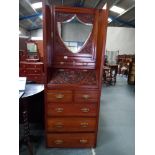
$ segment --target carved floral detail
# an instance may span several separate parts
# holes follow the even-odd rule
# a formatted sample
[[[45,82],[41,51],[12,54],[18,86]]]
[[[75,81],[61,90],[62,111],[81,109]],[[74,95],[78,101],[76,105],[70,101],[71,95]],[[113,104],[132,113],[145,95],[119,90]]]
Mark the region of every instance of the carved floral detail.
[[[55,17],[57,22],[62,22],[66,21],[70,19],[74,16],[76,15],[78,19],[79,17],[79,21],[80,20],[85,23],[91,23],[91,25],[94,21],[94,15],[92,14],[82,14],[78,13],[80,14],[76,14],[66,13],[56,12]]]
[[[52,78],[50,82],[50,84],[71,84],[86,85],[97,85],[96,74],[95,70],[93,70],[89,71],[91,70],[84,71],[78,70],[74,71],[72,70],[68,70],[62,71],[58,70],[53,73]]]

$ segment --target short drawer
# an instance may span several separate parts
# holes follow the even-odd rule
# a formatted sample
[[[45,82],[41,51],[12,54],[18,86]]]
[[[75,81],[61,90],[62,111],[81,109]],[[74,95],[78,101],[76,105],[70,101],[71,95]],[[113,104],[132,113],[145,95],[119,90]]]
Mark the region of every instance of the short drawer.
[[[91,117],[96,116],[97,112],[97,105],[93,103],[87,104],[88,103],[76,104],[69,104],[53,103],[48,103],[47,106],[47,115],[50,116],[93,116]]]
[[[90,147],[94,147],[95,145],[95,134],[93,133],[75,133],[73,134],[69,133],[65,134],[59,133],[61,134],[47,134],[47,146],[50,147],[58,147],[56,148],[62,147],[75,148]]]
[[[50,132],[77,132],[88,131],[92,132],[95,131],[96,123],[96,118],[85,118],[77,117],[79,118],[71,117],[69,118],[47,118],[47,131]]]
[[[77,102],[98,102],[99,92],[100,91],[77,91],[76,90],[75,95],[74,101]]]
[[[47,102],[72,102],[72,91],[68,91],[56,90],[48,90],[47,93]]]

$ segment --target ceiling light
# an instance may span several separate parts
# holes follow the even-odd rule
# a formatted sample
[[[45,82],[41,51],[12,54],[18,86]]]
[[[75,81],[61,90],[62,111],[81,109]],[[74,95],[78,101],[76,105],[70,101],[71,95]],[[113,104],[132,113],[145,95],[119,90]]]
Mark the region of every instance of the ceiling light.
[[[124,9],[116,6],[112,6],[110,9],[110,11],[112,11],[120,14],[126,10]]]
[[[19,29],[19,34],[21,34],[21,31]]]
[[[43,15],[38,16],[41,18],[39,19],[43,19]]]
[[[112,20],[111,18],[108,18],[108,19],[109,24]]]
[[[31,6],[35,9],[42,8],[42,2],[39,2],[31,4]]]

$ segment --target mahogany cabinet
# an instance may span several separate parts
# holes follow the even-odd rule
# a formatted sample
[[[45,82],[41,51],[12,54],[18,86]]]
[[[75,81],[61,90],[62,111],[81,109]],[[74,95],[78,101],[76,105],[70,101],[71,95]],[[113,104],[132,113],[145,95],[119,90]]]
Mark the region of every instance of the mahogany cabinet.
[[[44,83],[44,67],[43,62],[32,62],[24,61],[20,61],[19,68],[19,76],[23,77],[27,77],[27,80],[32,81],[39,83]]]
[[[103,62],[104,58],[108,13],[107,9],[96,9],[80,8],[57,6],[52,6],[52,7],[45,5],[43,10],[44,12],[43,22],[44,26],[43,28],[44,52],[45,88],[45,128],[46,146],[51,147],[78,148],[95,147],[97,142],[97,137],[99,114],[102,79]],[[89,33],[85,37],[81,32],[83,27],[85,33],[89,29]],[[76,25],[76,29],[74,25],[79,23],[80,28]],[[74,35],[71,36],[73,29],[74,28]],[[74,36],[77,40],[71,40]],[[84,26],[91,26],[88,28]],[[79,30],[79,32],[75,32],[75,31]]]

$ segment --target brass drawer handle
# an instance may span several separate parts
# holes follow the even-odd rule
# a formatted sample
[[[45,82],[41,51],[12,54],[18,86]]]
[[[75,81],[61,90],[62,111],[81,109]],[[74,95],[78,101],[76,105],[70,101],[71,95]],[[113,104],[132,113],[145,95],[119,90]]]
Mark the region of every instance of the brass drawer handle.
[[[80,142],[81,144],[85,144],[89,141],[85,139],[81,139]]]
[[[61,99],[65,96],[62,94],[57,94],[56,97],[57,99]]]
[[[65,109],[61,108],[56,108],[55,111],[57,112],[61,112]]]
[[[90,109],[88,108],[82,108],[81,111],[87,113],[85,112],[89,112]]]
[[[60,62],[60,64],[64,64],[64,62]]]
[[[85,127],[83,128],[88,127],[88,122],[82,122],[80,123],[81,127]]]
[[[63,123],[59,122],[55,124],[55,127],[58,128],[63,128],[64,124],[63,126]]]
[[[81,97],[86,100],[90,97],[90,96],[86,94]]]
[[[62,140],[55,140],[54,143],[57,144],[63,144],[64,141]]]

